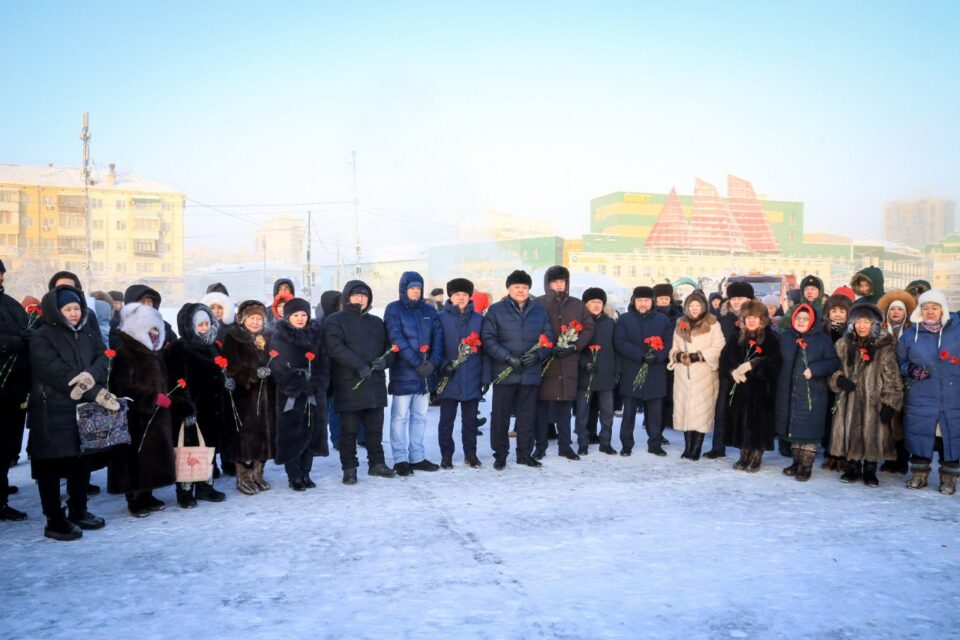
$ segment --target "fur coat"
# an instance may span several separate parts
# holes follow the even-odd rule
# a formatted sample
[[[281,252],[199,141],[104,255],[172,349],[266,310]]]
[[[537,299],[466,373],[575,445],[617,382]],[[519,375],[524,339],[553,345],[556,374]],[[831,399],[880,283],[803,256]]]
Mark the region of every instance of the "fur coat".
[[[264,382],[262,392],[257,370],[268,365],[267,336],[263,333],[254,335],[239,324],[234,324],[227,332],[223,339],[223,356],[228,360],[227,375],[234,380],[236,385],[232,395],[240,420],[239,424],[231,418],[233,412],[229,393],[226,399],[226,407],[228,412],[227,425],[222,434],[221,445],[222,460],[227,463],[265,461],[273,457],[274,428],[273,409],[270,404],[270,385],[274,384],[269,377]]]

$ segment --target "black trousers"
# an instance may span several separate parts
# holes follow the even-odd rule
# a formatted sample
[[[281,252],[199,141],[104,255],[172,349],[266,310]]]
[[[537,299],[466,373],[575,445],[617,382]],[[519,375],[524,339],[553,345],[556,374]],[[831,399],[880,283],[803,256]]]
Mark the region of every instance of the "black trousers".
[[[516,411],[515,430],[517,434],[516,453],[518,462],[529,458],[533,445],[539,385],[504,385],[493,386],[492,423],[490,433],[491,447],[496,461],[506,461],[510,448],[509,437],[510,419],[515,407]]]
[[[438,429],[438,439],[442,457],[452,457],[455,451],[455,445],[453,437],[453,433],[458,407],[461,411],[461,439],[464,453],[475,455],[477,450],[478,412],[479,400],[460,401],[449,399],[440,399],[440,415]]]
[[[635,444],[634,431],[638,406],[642,406],[644,410],[644,418],[648,437],[647,444],[649,449],[661,449],[661,439],[663,428],[662,419],[663,397],[644,401],[625,396],[620,431],[620,437],[622,448],[628,451],[632,450]]]
[[[729,379],[725,376],[721,374],[720,379],[718,396],[715,408],[715,415],[712,439],[712,451],[719,452],[725,452],[726,447],[725,434],[724,414],[729,400],[730,384]]]
[[[0,405],[0,504],[6,504],[7,498],[9,465],[19,456],[21,451],[26,411],[20,408],[20,402],[10,401],[2,401]]]
[[[572,450],[571,431],[571,422],[573,401],[549,401],[539,400],[537,408],[536,429],[536,452],[544,453],[548,448],[548,427],[550,423],[556,424],[559,453],[564,454]],[[578,435],[578,441],[587,445],[587,439]]]
[[[361,428],[365,429],[366,447],[369,467],[384,463],[384,453],[382,442],[384,415],[384,408],[373,408],[356,411],[343,411],[340,416],[341,432],[339,451],[342,469],[351,469],[359,467],[359,462],[357,456],[357,436]]]
[[[299,458],[286,463],[284,466],[289,481],[301,481],[308,477],[313,465],[314,455],[309,451],[304,451]]]
[[[82,513],[86,511],[87,505],[87,495],[86,491],[90,480],[90,469],[81,457],[50,460],[37,460],[32,466],[32,474],[37,483],[42,510],[45,516],[49,518],[57,518],[63,514],[60,499],[60,478],[66,478],[68,498],[67,505],[72,513]]]
[[[591,397],[588,401],[584,391],[578,391],[576,403],[576,430],[579,444],[583,445],[587,444],[590,433],[590,425],[594,425],[595,432],[597,415],[599,415],[600,428],[599,435],[600,445],[611,446],[613,420],[614,416],[614,390],[605,391],[591,391]]]

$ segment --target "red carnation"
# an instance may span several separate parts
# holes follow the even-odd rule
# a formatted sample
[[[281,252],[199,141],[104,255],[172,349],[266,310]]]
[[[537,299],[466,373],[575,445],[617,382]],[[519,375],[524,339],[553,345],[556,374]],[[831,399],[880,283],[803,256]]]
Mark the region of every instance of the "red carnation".
[[[187,382],[185,379],[181,378],[177,380],[177,386],[181,388],[181,389],[185,389],[187,386]]]
[[[594,353],[598,351],[602,348],[601,345],[591,345],[588,347],[590,351],[594,352]]]
[[[115,350],[111,349],[106,349],[104,353],[107,357],[112,359],[112,358],[116,357],[117,353]]]
[[[313,361],[316,357],[316,355],[312,352],[307,352],[306,351],[305,356],[308,361]]]
[[[944,350],[941,350],[939,354],[940,359],[945,361],[949,359],[950,355],[948,351]]]
[[[228,361],[225,357],[221,356],[216,356],[214,359],[215,364],[222,369],[226,369],[228,366]]]
[[[430,349],[429,345],[424,344],[420,346],[419,351],[421,353],[427,353]]]
[[[269,353],[270,358],[275,358],[279,355],[278,351],[274,350],[270,350]]]

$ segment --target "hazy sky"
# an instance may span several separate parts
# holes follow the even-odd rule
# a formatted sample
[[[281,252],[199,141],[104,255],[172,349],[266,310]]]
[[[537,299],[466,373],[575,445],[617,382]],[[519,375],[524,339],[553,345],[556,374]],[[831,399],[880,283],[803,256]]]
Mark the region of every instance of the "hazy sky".
[[[807,229],[879,236],[883,201],[933,196],[960,198],[960,2],[866,2],[541,2],[426,3],[208,2],[3,2],[4,97],[0,109],[0,162],[79,165],[80,112],[91,112],[93,159],[104,168],[109,161],[184,190],[195,202],[234,205],[316,202],[347,203],[352,197],[350,150],[357,150],[363,234],[367,247],[452,238],[457,218],[489,208],[552,219],[561,235],[576,236],[587,230],[590,198],[620,190],[690,193],[697,175],[724,188],[727,172],[746,178],[771,198],[804,200]],[[247,244],[254,225],[192,206],[188,211],[187,242],[212,245]],[[349,203],[312,207],[330,220],[316,232],[326,249],[353,240]],[[223,208],[254,222],[291,207]]]

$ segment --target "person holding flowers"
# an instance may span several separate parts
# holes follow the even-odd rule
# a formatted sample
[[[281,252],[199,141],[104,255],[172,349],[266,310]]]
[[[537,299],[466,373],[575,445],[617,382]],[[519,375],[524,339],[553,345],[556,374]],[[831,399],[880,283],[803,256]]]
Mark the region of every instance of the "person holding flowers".
[[[359,462],[357,456],[357,435],[361,426],[365,429],[368,466],[368,475],[388,478],[396,476],[396,471],[385,464],[382,442],[384,413],[387,402],[385,371],[397,355],[393,350],[383,320],[369,313],[372,303],[372,291],[366,283],[354,279],[345,284],[341,297],[341,309],[324,319],[324,344],[330,363],[334,402],[340,414],[341,432],[339,451],[344,484],[356,484]]]
[[[329,456],[327,428],[326,393],[329,381],[329,361],[322,343],[322,330],[319,324],[310,322],[310,304],[302,298],[291,298],[284,304],[283,317],[274,326],[274,332],[271,338],[268,364],[272,371],[276,389],[276,434],[275,463],[284,465],[290,488],[299,492],[316,486],[310,476],[314,456]]]
[[[263,386],[271,385],[268,348],[268,338],[264,330],[267,314],[265,306],[256,300],[247,300],[238,305],[235,323],[223,338],[222,356],[226,361],[225,374],[229,381],[226,386],[229,393],[227,404],[231,405],[232,420],[228,419],[223,435],[222,461],[235,464],[237,489],[248,496],[268,490],[272,487],[264,478],[264,462],[274,456],[274,412],[270,404],[270,389]]]
[[[710,313],[706,297],[698,290],[688,295],[683,304],[683,313],[677,321],[667,367],[673,374],[673,423],[675,429],[684,433],[685,447],[682,459],[699,460],[705,435],[713,430],[719,385],[718,371],[720,355],[725,343],[719,321]]]
[[[905,331],[897,346],[900,371],[907,381],[906,401],[903,413],[906,446],[911,456],[910,463],[912,477],[907,483],[908,488],[919,489],[927,486],[934,451],[940,454],[939,489],[942,494],[955,494],[957,478],[960,473],[960,374],[960,325],[956,316],[950,313],[946,296],[941,290],[932,289],[921,294],[911,319],[913,326]]]
[[[605,290],[598,288],[587,288],[580,297],[593,323],[593,334],[579,354],[578,387],[575,408],[576,421],[575,426],[581,455],[588,449],[590,411],[592,399],[596,399],[600,427],[599,432],[600,452],[614,456],[617,452],[611,445],[614,411],[614,391],[620,366],[614,343],[615,320],[603,311],[607,301]]]
[[[108,465],[108,491],[112,494],[125,494],[129,514],[139,518],[164,509],[164,503],[153,495],[152,490],[175,484],[176,475],[171,405],[175,402],[184,404],[182,411],[194,414],[188,398],[175,390],[179,385],[169,379],[161,352],[166,342],[164,323],[158,309],[133,301],[122,308],[116,334],[117,354],[113,361],[110,386],[113,394],[133,400],[128,408],[128,427],[131,443],[118,445],[112,449]]]
[[[440,381],[436,391],[440,406],[438,436],[441,455],[441,469],[452,469],[455,446],[453,436],[454,423],[459,407],[461,414],[461,438],[465,463],[472,468],[478,468],[482,466],[477,454],[478,407],[481,396],[483,365],[482,341],[480,337],[484,317],[475,311],[471,297],[474,292],[473,282],[463,278],[455,278],[446,284],[447,299],[439,316],[444,342]]]
[[[829,405],[828,379],[841,365],[830,337],[822,331],[822,323],[818,322],[814,305],[804,302],[793,309],[788,327],[779,334],[780,350],[783,362],[778,378],[775,411],[776,428],[779,439],[790,443],[793,463],[782,471],[785,475],[794,477],[798,482],[810,479],[818,445],[823,440]]]
[[[655,294],[653,288],[648,286],[639,286],[634,289],[627,313],[623,314],[617,322],[614,337],[615,348],[622,361],[622,375],[620,383],[620,392],[623,399],[623,416],[620,429],[621,456],[630,456],[635,442],[634,435],[637,407],[643,407],[648,438],[647,443],[648,453],[660,456],[666,456],[661,440],[663,425],[662,406],[667,391],[666,376],[666,366],[672,344],[673,333],[668,317],[654,309]]]
[[[396,471],[399,476],[411,476],[415,470],[431,472],[438,470],[439,466],[426,459],[424,444],[426,417],[434,375],[442,363],[444,339],[436,308],[423,298],[424,282],[420,273],[411,271],[402,273],[399,284],[399,299],[388,304],[384,312],[384,321],[390,341],[400,349],[391,364],[388,392],[392,395],[390,433],[391,447]]]
[[[739,315],[739,330],[728,339],[720,358],[720,373],[728,379],[727,394],[724,399],[726,445],[740,448],[740,456],[733,468],[753,473],[760,469],[764,452],[774,449],[774,415],[777,378],[781,367],[781,356],[778,336],[770,329],[767,308],[761,301],[749,300],[741,305]]]
[[[570,460],[579,460],[580,456],[588,453],[589,434],[585,431],[577,431],[578,451],[573,451],[571,435],[571,418],[578,391],[579,363],[579,354],[585,351],[592,338],[594,330],[593,317],[587,310],[582,300],[570,295],[570,274],[568,269],[560,265],[547,268],[544,278],[545,293],[534,301],[546,311],[556,342],[553,353],[544,364],[538,402],[534,459],[542,459],[548,447],[548,424],[551,416],[556,420],[558,439],[559,455]]]
[[[518,464],[538,468],[542,464],[531,456],[533,447],[538,395],[541,381],[541,364],[553,351],[554,335],[546,311],[528,296],[533,280],[525,271],[515,270],[506,279],[507,296],[487,309],[481,333],[481,339],[488,364],[484,369],[484,382],[492,382],[493,392],[490,441],[494,456],[494,469],[501,471],[505,469],[509,448],[509,426],[512,413],[516,415],[515,429],[517,434],[516,459]]]

